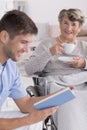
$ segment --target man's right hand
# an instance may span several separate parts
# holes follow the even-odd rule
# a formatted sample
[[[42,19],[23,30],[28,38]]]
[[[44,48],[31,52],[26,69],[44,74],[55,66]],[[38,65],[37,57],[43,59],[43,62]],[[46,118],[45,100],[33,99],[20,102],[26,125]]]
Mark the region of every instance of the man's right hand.
[[[55,107],[54,107],[46,109],[41,110],[33,109],[31,113],[25,118],[28,120],[26,120],[29,126],[30,125],[36,123],[37,123],[44,120],[49,116],[53,114],[57,111],[58,107],[59,106]]]

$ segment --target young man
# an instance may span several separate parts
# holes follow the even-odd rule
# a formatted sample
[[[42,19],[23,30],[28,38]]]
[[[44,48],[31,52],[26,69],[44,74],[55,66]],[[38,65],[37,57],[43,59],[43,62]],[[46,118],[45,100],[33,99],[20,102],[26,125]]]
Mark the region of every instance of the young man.
[[[16,118],[0,118],[0,129],[3,130],[10,130],[18,128],[24,126],[33,124],[45,119],[48,116],[54,113],[57,109],[57,107],[52,108],[44,110],[39,111],[34,108],[33,104],[45,97],[30,98],[27,94],[23,87],[20,79],[20,75],[15,62],[18,61],[22,53],[27,52],[28,52],[29,45],[30,41],[31,43],[32,35],[37,34],[38,31],[36,26],[34,22],[23,12],[15,10],[11,10],[13,11],[8,11],[2,18],[0,22],[0,108],[1,108],[4,102],[7,97],[11,97],[17,105],[22,113],[30,113],[26,115],[27,116]]]

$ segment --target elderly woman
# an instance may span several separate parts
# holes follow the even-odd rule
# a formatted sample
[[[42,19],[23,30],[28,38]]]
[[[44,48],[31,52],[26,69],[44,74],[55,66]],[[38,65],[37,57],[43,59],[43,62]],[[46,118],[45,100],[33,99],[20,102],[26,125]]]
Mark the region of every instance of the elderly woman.
[[[82,130],[87,130],[87,81],[87,71],[86,73],[87,67],[87,44],[85,41],[81,41],[77,40],[77,36],[80,31],[82,26],[84,22],[84,15],[83,15],[81,10],[79,9],[65,9],[61,10],[58,17],[61,33],[58,37],[45,39],[36,49],[34,53],[30,58],[26,64],[25,66],[27,74],[30,76],[34,74],[40,75],[41,76],[45,76],[44,79],[46,79],[48,93],[50,93],[59,89],[63,87],[66,87],[70,85],[74,85],[76,89],[76,98],[68,103],[65,104],[61,106],[60,107],[58,111],[54,116],[54,117],[58,130],[77,130],[75,129]],[[72,51],[66,52],[65,51],[65,44],[73,44],[74,47],[73,47]],[[39,81],[41,89],[42,89],[43,84],[40,82],[42,82],[42,78],[40,78]],[[66,63],[65,59],[69,59]]]

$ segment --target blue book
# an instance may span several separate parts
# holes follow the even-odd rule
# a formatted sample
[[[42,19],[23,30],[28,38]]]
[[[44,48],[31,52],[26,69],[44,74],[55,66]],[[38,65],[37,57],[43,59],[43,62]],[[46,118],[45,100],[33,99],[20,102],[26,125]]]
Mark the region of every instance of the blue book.
[[[63,89],[59,91],[58,91],[47,97],[46,98],[39,101],[34,104],[34,105],[36,109],[40,110],[48,108],[55,106],[59,106],[75,98],[75,94],[73,90],[72,90],[68,87],[67,87]]]

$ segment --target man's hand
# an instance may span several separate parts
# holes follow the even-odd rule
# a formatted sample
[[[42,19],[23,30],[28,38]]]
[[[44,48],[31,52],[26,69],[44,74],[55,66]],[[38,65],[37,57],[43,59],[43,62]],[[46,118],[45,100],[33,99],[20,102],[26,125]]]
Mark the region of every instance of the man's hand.
[[[50,108],[42,110],[33,109],[31,113],[26,117],[28,124],[29,125],[42,121],[48,117],[49,116],[53,114],[57,111],[58,107],[54,107]]]

